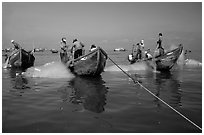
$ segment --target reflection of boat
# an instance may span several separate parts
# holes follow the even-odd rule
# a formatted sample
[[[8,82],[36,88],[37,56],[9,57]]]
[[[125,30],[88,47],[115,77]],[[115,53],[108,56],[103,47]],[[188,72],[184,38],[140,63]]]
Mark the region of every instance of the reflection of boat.
[[[20,49],[14,51],[10,57],[8,64],[11,65],[12,68],[20,68],[25,69],[30,67],[34,65],[35,57],[34,58],[33,54],[30,53],[21,48],[18,48]]]
[[[126,49],[122,48],[118,48],[114,49],[114,51],[126,51]]]
[[[177,73],[172,74],[171,72],[166,72],[164,73],[160,72],[162,73],[154,74],[154,78],[157,92],[156,93],[157,96],[163,99],[169,103],[170,105],[175,107],[177,106],[181,106],[181,87],[180,82],[175,74]],[[157,102],[160,101],[157,99],[155,100],[159,107],[161,102]]]
[[[128,59],[130,62],[132,64],[136,62],[146,61],[149,66],[156,69],[158,71],[169,71],[174,65],[182,52],[183,48],[183,47],[180,43],[179,47],[173,50],[168,51],[165,53],[163,54],[165,55],[154,57],[156,58],[151,58],[143,60],[139,60],[131,59],[133,60]]]
[[[30,88],[30,87],[26,85],[28,85],[28,81],[27,78],[24,78],[26,77],[21,75],[21,73],[25,70],[19,69],[9,69],[10,71],[9,70],[10,74],[10,78],[11,77],[13,81],[10,83],[13,84],[13,88],[18,90],[27,89],[25,88]]]
[[[84,108],[85,109],[93,112],[100,113],[104,111],[105,110],[104,107],[106,103],[106,101],[107,87],[103,84],[105,83],[100,76],[96,78],[88,78],[83,77],[83,78],[78,76],[71,81],[69,85],[73,88],[71,95],[67,94],[67,92],[60,92],[64,95],[60,96],[64,98],[62,99],[65,100],[69,97],[66,96],[69,96],[70,100],[71,103],[76,104],[82,104]],[[67,87],[70,89],[70,86]]]
[[[107,55],[105,51],[99,47],[98,48],[90,52],[89,53],[82,56],[73,60],[73,65],[68,65],[68,67],[71,71],[77,75],[84,76],[99,76],[104,70],[106,63]],[[68,61],[67,62],[68,56],[65,54],[67,53],[60,53],[61,61],[66,64]]]

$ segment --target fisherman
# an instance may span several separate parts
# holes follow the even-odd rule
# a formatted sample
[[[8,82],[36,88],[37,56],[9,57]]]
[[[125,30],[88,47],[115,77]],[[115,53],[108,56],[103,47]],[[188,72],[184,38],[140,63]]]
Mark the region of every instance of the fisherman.
[[[68,46],[66,44],[66,38],[64,36],[61,40],[60,45],[61,51],[66,52],[68,48]]]
[[[14,49],[18,50],[19,48],[20,50],[20,45],[16,42],[13,40],[11,40],[11,42],[14,46]]]
[[[141,59],[145,57],[144,50],[144,40],[141,40],[140,43],[141,56]]]
[[[157,42],[157,45],[156,50],[157,50],[154,55],[154,57],[158,57],[164,54],[164,48],[162,46],[162,33],[159,33],[159,38]]]
[[[61,47],[60,56],[62,62],[63,60],[63,63],[67,63],[65,64],[70,65],[72,60],[73,59],[71,46],[67,45],[67,42],[65,37],[63,37],[60,42],[60,49]]]
[[[8,56],[7,54],[6,59],[6,61],[4,67],[5,68],[9,67],[10,65],[9,66],[9,61],[12,55],[16,53],[17,50],[21,48],[21,47],[18,43],[13,40],[11,40],[11,42],[14,46],[14,51]]]
[[[74,39],[73,42],[73,46],[72,47],[74,55],[74,59],[75,59],[81,56],[85,53],[84,47],[85,45],[81,43],[81,42],[76,39]]]
[[[137,45],[136,48],[137,48],[136,51],[137,49],[136,54],[136,59],[141,59],[142,57],[142,53],[140,43],[135,44]]]
[[[18,43],[13,40],[11,40],[11,42],[14,46],[14,50],[10,55],[9,57],[13,55],[15,53],[16,53],[17,50],[21,48],[21,47]]]
[[[139,60],[143,59],[142,58],[142,50],[144,47],[144,40],[141,40],[139,44],[138,42],[136,45],[136,54],[135,58]]]

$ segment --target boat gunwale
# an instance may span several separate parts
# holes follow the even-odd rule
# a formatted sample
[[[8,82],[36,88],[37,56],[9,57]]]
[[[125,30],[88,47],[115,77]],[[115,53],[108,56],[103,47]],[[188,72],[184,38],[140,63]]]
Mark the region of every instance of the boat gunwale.
[[[79,61],[83,58],[88,56],[94,53],[98,53],[96,52],[101,49],[99,46],[98,48],[88,53],[77,58],[72,61],[76,62]]]

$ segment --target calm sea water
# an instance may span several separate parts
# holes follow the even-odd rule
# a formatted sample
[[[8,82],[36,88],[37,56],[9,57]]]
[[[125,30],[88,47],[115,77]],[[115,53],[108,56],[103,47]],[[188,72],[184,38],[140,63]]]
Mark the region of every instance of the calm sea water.
[[[202,132],[200,130],[150,94],[143,88],[134,82],[122,72],[108,59],[106,67],[100,78],[88,78],[76,77],[59,64],[59,54],[53,54],[49,52],[40,52],[35,54],[36,59],[35,67],[41,71],[30,72],[30,74],[35,74],[35,77],[17,75],[23,71],[7,69],[2,69],[2,132],[7,133],[13,132],[18,133],[55,133],[70,132],[85,133],[89,132],[102,133],[122,133],[126,132],[139,133],[189,133]],[[107,51],[109,57],[122,67],[132,78],[140,81],[143,86],[152,92],[188,118],[202,128],[202,68],[197,66],[189,67],[174,67],[170,73],[156,73],[149,69],[142,63],[129,66],[127,59],[128,51],[124,52],[119,52]],[[195,53],[197,58],[201,58],[201,53]]]

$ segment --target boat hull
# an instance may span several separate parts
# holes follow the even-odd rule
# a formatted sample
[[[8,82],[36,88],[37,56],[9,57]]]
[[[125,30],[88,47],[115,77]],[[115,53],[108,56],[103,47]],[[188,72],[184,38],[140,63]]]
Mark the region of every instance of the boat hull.
[[[157,58],[153,59],[153,63],[154,62],[156,66],[156,70],[159,71],[168,71],[174,66],[180,55],[182,53],[183,47],[182,45],[179,45],[179,47],[173,50],[167,52],[163,55],[159,57],[155,57]]]
[[[10,57],[9,63],[7,64],[10,64],[12,68],[20,68],[25,69],[30,67],[34,65],[35,57],[31,54],[27,52],[23,49],[19,49],[17,50],[16,50],[14,54],[11,56]]]
[[[71,71],[75,74],[81,76],[99,76],[104,70],[106,64],[107,56],[107,55],[104,50],[99,47],[98,48],[91,52],[78,58],[73,60],[74,62],[72,66],[68,65],[70,64],[67,65],[68,59],[66,54],[60,53],[61,61],[66,64]]]

